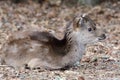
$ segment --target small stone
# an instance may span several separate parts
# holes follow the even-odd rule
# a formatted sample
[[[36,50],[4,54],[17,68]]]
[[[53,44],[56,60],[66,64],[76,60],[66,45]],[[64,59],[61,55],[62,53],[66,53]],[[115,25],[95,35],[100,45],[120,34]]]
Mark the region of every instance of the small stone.
[[[90,61],[93,62],[97,62],[98,60],[98,58],[94,58]]]
[[[61,2],[61,0],[49,0],[49,3],[52,5],[60,6]]]
[[[2,27],[2,23],[0,21],[0,29]]]
[[[81,61],[84,62],[90,62],[90,58],[88,57],[84,57],[84,59],[83,57]]]
[[[79,75],[78,80],[85,80],[84,77],[80,76]]]
[[[4,75],[5,74],[0,74],[0,78],[2,78]]]

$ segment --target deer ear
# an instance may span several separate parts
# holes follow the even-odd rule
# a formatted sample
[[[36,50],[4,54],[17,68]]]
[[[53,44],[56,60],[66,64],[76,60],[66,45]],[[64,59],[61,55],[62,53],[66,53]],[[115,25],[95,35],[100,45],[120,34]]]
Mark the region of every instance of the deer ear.
[[[84,22],[85,18],[87,15],[88,14],[80,14],[76,16],[75,16],[73,20],[73,26],[77,28],[77,27],[81,27],[80,24],[82,24]]]
[[[73,29],[76,30],[80,29],[80,26],[81,28],[79,21],[80,23],[80,18],[81,17],[77,16],[73,19]]]
[[[82,14],[81,17],[83,18],[88,16],[88,14]]]
[[[81,17],[81,22],[80,20],[81,25],[83,23],[85,23],[89,20],[91,19],[89,18],[88,14],[82,14]]]

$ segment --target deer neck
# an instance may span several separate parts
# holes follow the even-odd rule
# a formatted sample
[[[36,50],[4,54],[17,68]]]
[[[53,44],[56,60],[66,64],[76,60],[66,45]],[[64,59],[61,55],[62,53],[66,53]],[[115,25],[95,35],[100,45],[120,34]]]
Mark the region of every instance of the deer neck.
[[[78,54],[80,51],[80,53],[84,53],[86,44],[82,43],[80,39],[80,34],[79,36],[80,32],[75,32],[73,27],[72,24],[74,23],[70,23],[66,28],[64,38],[61,40],[64,40],[66,42],[65,46],[65,50],[66,54],[70,52],[73,53],[71,52]]]

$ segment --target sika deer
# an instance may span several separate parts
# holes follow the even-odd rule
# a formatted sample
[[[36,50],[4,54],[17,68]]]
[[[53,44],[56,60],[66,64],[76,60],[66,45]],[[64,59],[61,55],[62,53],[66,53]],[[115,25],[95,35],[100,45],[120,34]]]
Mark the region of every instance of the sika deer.
[[[86,45],[92,43],[100,41],[105,39],[106,37],[104,33],[96,28],[95,22],[88,17],[90,16],[83,14],[85,15],[75,17],[67,26],[65,31],[63,39],[60,40],[58,39],[53,35],[47,32],[41,32],[37,31],[29,32],[20,32],[15,33],[9,38],[9,42],[8,42],[4,45],[2,49],[2,53],[4,56],[2,57],[5,64],[10,65],[16,67],[20,67],[26,64],[31,68],[35,68],[39,67],[43,69],[58,69],[63,68],[67,66],[71,66],[82,58],[82,56],[85,52]],[[26,33],[28,34],[25,34]]]

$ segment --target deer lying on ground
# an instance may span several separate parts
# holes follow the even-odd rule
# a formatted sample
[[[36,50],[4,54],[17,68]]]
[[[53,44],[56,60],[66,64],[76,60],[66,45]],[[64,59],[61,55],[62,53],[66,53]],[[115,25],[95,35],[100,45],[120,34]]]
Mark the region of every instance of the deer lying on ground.
[[[31,31],[22,31],[13,34],[9,37],[8,42],[3,45],[1,50],[2,60],[2,64],[11,65],[9,66],[17,67],[21,67],[25,65],[30,68],[38,68],[38,67],[42,69],[59,69],[63,68],[67,66],[71,66],[75,64],[76,62],[81,60],[82,56],[85,52],[86,45],[89,44],[103,40],[106,38],[105,34],[101,31],[97,29],[95,24],[93,20],[87,15],[83,14],[85,15],[75,17],[66,27],[63,39],[60,40],[50,33],[49,32]]]

